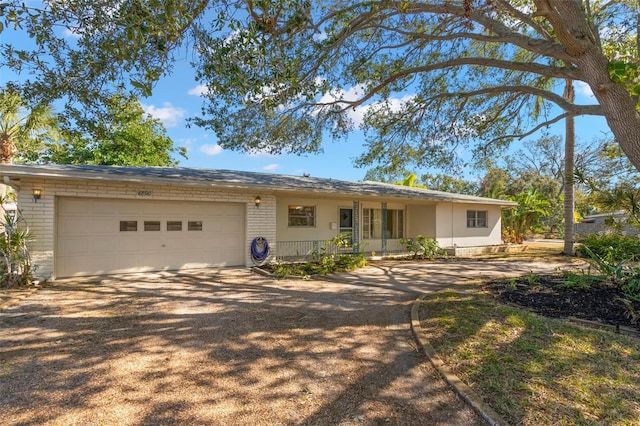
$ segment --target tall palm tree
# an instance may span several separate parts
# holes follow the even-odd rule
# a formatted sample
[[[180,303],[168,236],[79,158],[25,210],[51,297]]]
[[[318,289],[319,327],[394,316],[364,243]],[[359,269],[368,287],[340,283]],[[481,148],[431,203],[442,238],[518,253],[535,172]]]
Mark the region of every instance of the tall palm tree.
[[[32,156],[44,146],[44,142],[57,136],[55,117],[49,105],[39,105],[29,111],[24,101],[18,93],[8,89],[0,91],[0,163],[11,163],[18,153],[27,157]]]
[[[574,213],[575,205],[574,198],[575,140],[575,119],[573,114],[569,113],[565,119],[565,159],[564,184],[564,246],[563,253],[572,256],[575,254],[574,247]],[[575,100],[575,94],[572,79],[566,79],[563,97],[568,101],[573,104]]]

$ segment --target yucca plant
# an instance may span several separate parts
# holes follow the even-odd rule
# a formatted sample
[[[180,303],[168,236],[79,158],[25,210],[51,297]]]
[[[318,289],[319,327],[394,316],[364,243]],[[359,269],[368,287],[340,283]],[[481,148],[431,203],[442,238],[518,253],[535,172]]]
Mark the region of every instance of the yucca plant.
[[[15,215],[5,214],[3,224],[4,230],[0,234],[0,285],[6,287],[15,287],[28,285],[32,280],[32,270],[28,244],[32,239],[31,235],[17,211]]]

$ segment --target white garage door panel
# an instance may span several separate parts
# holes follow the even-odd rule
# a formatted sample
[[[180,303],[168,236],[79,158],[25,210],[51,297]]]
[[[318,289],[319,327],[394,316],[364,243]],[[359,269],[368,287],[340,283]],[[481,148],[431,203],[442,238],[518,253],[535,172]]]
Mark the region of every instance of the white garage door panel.
[[[141,239],[140,244],[140,250],[143,251],[155,251],[162,247],[163,241],[163,239],[159,237],[153,237],[151,238],[145,238]]]
[[[87,238],[77,237],[68,237],[63,240],[60,245],[60,249],[65,253],[76,256],[85,256],[90,252],[96,255],[111,253],[119,249],[115,239],[107,237],[105,238],[96,238],[92,240],[88,240]]]
[[[88,243],[87,239],[83,238],[77,238],[69,237],[60,242],[59,249],[71,255],[76,255],[74,256],[82,255],[86,255]]]
[[[56,260],[56,275],[60,277],[83,275],[222,266],[244,265],[245,259],[245,205],[238,203],[230,203],[97,199],[74,197],[59,197],[57,201]],[[137,231],[120,231],[120,221],[137,221]],[[144,231],[144,221],[160,221],[161,231]],[[167,231],[167,221],[177,221],[182,223],[182,231]],[[202,222],[202,231],[188,231],[188,221]]]
[[[104,235],[113,233],[113,225],[112,220],[102,217],[96,217],[92,219],[84,217],[74,216],[61,218],[58,223],[59,228],[59,233],[66,235],[85,235],[88,233],[92,233],[95,235],[100,234]]]
[[[119,250],[119,246],[116,239],[112,237],[102,237],[100,238],[96,238],[92,240],[91,244],[91,248],[92,252],[102,255],[111,253],[117,250]],[[86,249],[89,250],[89,248]]]
[[[189,241],[185,238],[186,239],[172,239],[167,241],[166,244],[166,248],[169,250],[176,250],[176,253],[181,253],[186,250],[191,250],[192,246]]]
[[[108,271],[112,270],[116,272],[126,272],[132,270],[148,270],[149,265],[142,264],[142,256],[139,252],[135,254],[115,254],[111,259],[110,265],[110,269],[106,268],[107,272]]]

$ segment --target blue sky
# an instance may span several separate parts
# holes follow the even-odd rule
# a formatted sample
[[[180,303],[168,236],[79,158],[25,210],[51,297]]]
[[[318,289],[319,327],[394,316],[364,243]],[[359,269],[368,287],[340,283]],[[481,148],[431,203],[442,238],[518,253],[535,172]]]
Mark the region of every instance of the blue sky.
[[[177,146],[186,146],[189,159],[181,159],[180,165],[188,167],[217,168],[296,175],[309,174],[313,176],[349,180],[362,180],[367,170],[353,167],[353,159],[361,154],[363,147],[363,138],[360,132],[356,132],[346,140],[333,141],[328,138],[323,145],[324,152],[316,155],[310,154],[305,156],[289,155],[248,154],[223,149],[218,145],[218,141],[213,132],[193,126],[187,128],[187,118],[200,114],[202,99],[197,95],[201,89],[194,78],[189,62],[177,62],[172,76],[164,79],[157,85],[151,98],[140,100],[146,111],[162,121],[169,135]]]
[[[212,132],[194,126],[187,128],[187,118],[200,112],[202,101],[198,94],[200,89],[194,78],[189,62],[177,62],[173,75],[159,82],[152,97],[141,100],[145,110],[163,122],[169,135],[177,146],[185,146],[188,150],[188,160],[182,159],[179,165],[189,167],[228,169],[296,175],[307,173],[312,176],[356,181],[364,178],[367,169],[354,168],[352,160],[363,152],[363,138],[361,132],[355,132],[346,140],[333,141],[328,138],[324,144],[324,153],[304,156],[288,155],[246,154],[233,151],[223,150]],[[587,142],[605,135],[609,130],[603,117],[578,117],[576,121],[577,136],[580,141]],[[595,99],[586,84],[576,83],[576,103],[594,103]],[[564,121],[550,127],[550,134],[564,135]],[[531,140],[542,136],[540,132],[522,141],[516,142],[511,146],[514,150]],[[355,111],[353,118],[357,121],[359,111]]]

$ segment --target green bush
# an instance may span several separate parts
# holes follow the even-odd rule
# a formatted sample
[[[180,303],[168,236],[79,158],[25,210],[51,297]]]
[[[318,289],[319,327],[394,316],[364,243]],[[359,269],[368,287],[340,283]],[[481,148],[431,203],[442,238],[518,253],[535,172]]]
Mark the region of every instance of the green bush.
[[[625,306],[626,315],[635,323],[640,322],[640,310],[638,306],[640,302],[640,268],[631,265],[629,262],[639,260],[639,238],[610,234],[608,235],[591,235],[575,252],[587,256],[587,260],[594,269],[608,282],[616,286],[621,290],[623,297],[619,298]]]
[[[326,241],[323,245],[314,250],[311,257],[312,261],[301,263],[284,263],[271,265],[270,268],[276,277],[281,278],[285,278],[289,276],[297,276],[324,275],[344,271],[356,269],[367,265],[367,261],[362,253],[346,253],[338,254],[334,253],[334,248],[347,248],[350,243],[350,237],[344,234],[340,234],[331,240]]]
[[[443,251],[439,246],[437,241],[433,238],[427,238],[422,235],[418,235],[415,239],[401,239],[400,243],[404,245],[409,252],[412,253],[414,259],[420,257],[431,260]]]
[[[15,287],[24,286],[30,284],[33,278],[32,273],[32,267],[28,245],[32,238],[30,233],[19,214],[13,215],[5,214],[2,223],[2,229],[0,229],[0,287]]]
[[[353,270],[367,265],[367,261],[363,254],[344,254],[340,255],[336,261],[336,270]]]
[[[601,235],[599,234],[594,234],[587,237],[576,249],[576,254],[586,257],[590,257],[587,249],[594,253],[599,257],[609,262],[633,261],[640,260],[640,238],[610,233]]]

